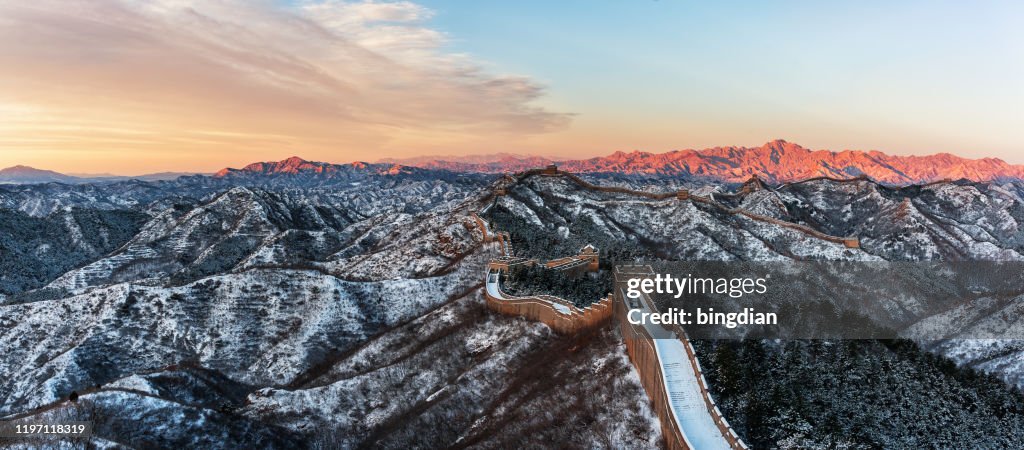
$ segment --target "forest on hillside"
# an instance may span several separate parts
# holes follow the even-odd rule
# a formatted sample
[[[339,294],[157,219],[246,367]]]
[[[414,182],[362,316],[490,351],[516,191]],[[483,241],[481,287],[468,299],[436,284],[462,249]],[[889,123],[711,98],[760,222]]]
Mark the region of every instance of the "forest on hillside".
[[[606,271],[591,273],[585,273],[577,277],[572,277],[560,271],[539,266],[513,269],[509,275],[502,274],[501,281],[503,291],[515,296],[523,296],[547,294],[556,296],[570,301],[578,307],[584,307],[600,300],[612,292],[613,284],[611,275]]]
[[[653,257],[652,253],[637,243],[614,238],[605,234],[589,216],[580,216],[565,226],[565,233],[561,235],[524,219],[496,203],[488,212],[485,217],[491,229],[506,232],[510,235],[515,256],[538,259],[544,261],[578,254],[581,249],[588,244],[596,247],[599,251],[602,268],[610,269],[616,261],[631,261]]]
[[[145,213],[131,210],[100,210],[73,208],[56,212],[44,217],[33,217],[21,211],[0,208],[0,294],[14,294],[41,287],[69,269],[114,250],[132,238],[149,218]]]
[[[887,340],[695,341],[694,345],[717,404],[737,432],[754,448],[1024,448],[1024,395],[993,376],[957,366],[949,359],[929,353],[908,340]]]

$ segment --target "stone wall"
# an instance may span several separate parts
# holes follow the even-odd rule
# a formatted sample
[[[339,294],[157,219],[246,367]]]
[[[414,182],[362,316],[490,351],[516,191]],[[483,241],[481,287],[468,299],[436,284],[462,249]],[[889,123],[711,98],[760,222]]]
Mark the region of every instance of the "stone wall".
[[[739,208],[727,208],[716,202],[705,197],[691,196],[691,200],[702,203],[721,208],[730,213],[741,215],[753,220],[763,222],[790,229],[809,235],[818,239],[844,245],[849,248],[859,248],[859,240],[855,237],[839,237],[826,234],[807,226],[771,217],[758,214]]]
[[[474,212],[470,214],[476,225],[482,234],[482,242],[487,243],[492,241],[492,236],[488,232],[488,228],[485,222],[481,219],[477,213]]]
[[[502,294],[501,298],[494,297],[485,289],[486,303],[489,309],[504,315],[521,316],[534,321],[544,323],[557,333],[568,335],[572,335],[600,327],[610,320],[613,311],[611,295],[584,308],[578,308],[570,302],[560,298],[546,295],[523,297],[512,297]]]
[[[536,259],[530,259],[506,256],[493,259],[488,263],[488,269],[508,273],[510,270],[518,268],[532,267],[538,263]]]

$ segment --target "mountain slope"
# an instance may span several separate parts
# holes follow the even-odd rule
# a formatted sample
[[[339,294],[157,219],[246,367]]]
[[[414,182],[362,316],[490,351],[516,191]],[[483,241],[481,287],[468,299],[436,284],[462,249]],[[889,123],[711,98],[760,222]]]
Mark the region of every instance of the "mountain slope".
[[[73,209],[55,212],[44,218],[32,217],[17,211],[0,209],[0,294],[11,294],[40,287],[72,268],[96,259],[121,246],[136,234],[148,218],[145,214],[128,209],[120,210],[99,210]]]
[[[468,212],[475,209],[479,189],[463,189],[440,182],[404,180],[396,185],[378,179],[375,191],[302,190],[235,187],[208,198],[156,212],[129,243],[107,256],[54,282],[74,292],[48,300],[0,305],[1,353],[0,413],[34,420],[61,417],[95,420],[98,444],[105,439],[139,448],[179,445],[274,448],[295,445],[401,447],[410,442],[428,440],[441,447],[464,443],[493,448],[546,442],[575,447],[613,446],[654,448],[660,435],[641,388],[614,335],[606,332],[578,352],[579,342],[555,336],[544,326],[497,316],[487,311],[477,290],[481,267],[498,252],[496,243],[483,244]],[[198,261],[224,261],[211,267],[214,274],[192,281],[171,277],[160,265],[194,267]],[[128,425],[149,422],[161,417],[159,436],[140,435]],[[239,254],[220,252],[223,241],[253,239]],[[557,432],[567,423],[585,427],[578,434]],[[72,390],[81,394],[77,405],[64,401]]]

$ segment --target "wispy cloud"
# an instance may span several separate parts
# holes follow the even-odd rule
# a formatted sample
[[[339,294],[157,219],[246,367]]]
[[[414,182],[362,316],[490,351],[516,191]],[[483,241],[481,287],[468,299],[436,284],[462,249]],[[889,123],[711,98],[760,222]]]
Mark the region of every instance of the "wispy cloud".
[[[45,146],[47,126],[60,131],[60,139],[44,150],[53,151],[67,145],[68,129],[96,127],[83,135],[82,146],[103,144],[104,128],[131,130],[146,135],[155,148],[213,129],[222,130],[223,144],[248,143],[246,134],[280,136],[295,147],[373,145],[396,140],[456,141],[497,133],[532,134],[564,129],[570,117],[533,105],[545,89],[529,78],[493,74],[474,58],[445,51],[446,35],[428,26],[432,11],[412,2],[307,2],[286,8],[271,3],[235,0],[77,1],[36,0],[31,2],[0,2],[0,104],[0,116],[12,119],[0,125],[0,147],[11,148],[31,128],[36,147]]]

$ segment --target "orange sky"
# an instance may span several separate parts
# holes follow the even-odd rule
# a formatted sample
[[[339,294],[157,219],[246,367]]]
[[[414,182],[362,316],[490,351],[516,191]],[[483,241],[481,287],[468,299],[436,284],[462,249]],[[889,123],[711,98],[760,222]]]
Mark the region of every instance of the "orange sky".
[[[548,85],[546,75],[511,75],[486,59],[453,50],[451,43],[466,37],[452,36],[434,26],[434,11],[414,3],[305,2],[289,8],[261,2],[165,0],[145,2],[93,1],[80,3],[42,0],[0,3],[0,127],[0,167],[22,164],[69,173],[137,174],[164,171],[210,171],[296,155],[313,160],[340,162],[431,154],[532,153],[553,156],[586,157],[636,149],[654,152],[725,145],[755,146],[779,137],[815,149],[876,149],[892,153],[952,152],[970,157],[993,156],[1024,164],[1024,158],[999,130],[1021,133],[1008,111],[965,132],[949,122],[963,123],[975,112],[965,108],[953,116],[936,109],[881,117],[872,110],[847,108],[835,116],[802,104],[787,104],[782,91],[759,91],[753,86],[728,87],[719,79],[702,86],[700,79],[679,81],[680,92],[660,91],[643,79],[615,79],[608,85],[588,85],[590,78]]]

